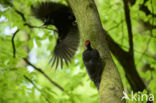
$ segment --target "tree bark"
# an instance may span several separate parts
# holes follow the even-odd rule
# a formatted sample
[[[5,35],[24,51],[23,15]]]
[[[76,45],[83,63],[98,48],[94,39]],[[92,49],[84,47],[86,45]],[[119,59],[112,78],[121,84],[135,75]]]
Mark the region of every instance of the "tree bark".
[[[123,87],[119,73],[115,64],[110,54],[110,52],[107,45],[106,37],[104,34],[102,26],[100,21],[98,12],[94,2],[94,0],[67,0],[68,3],[72,9],[76,17],[77,22],[79,27],[81,42],[84,43],[84,41],[89,40],[90,40],[93,47],[94,48],[98,50],[102,58],[103,64],[105,64],[104,67],[101,79],[102,78],[99,90],[99,103],[121,103],[125,101],[121,101],[123,89]],[[80,44],[81,46],[83,45],[81,44]]]
[[[131,86],[131,87],[134,92],[143,91],[145,89],[147,89],[144,83],[138,73],[136,69],[135,62],[134,64],[134,59],[129,52],[124,51],[118,44],[114,42],[114,41],[108,34],[105,30],[103,30],[107,33],[106,38],[106,39],[108,43],[109,48],[114,56],[116,57],[119,62],[122,66],[125,72],[126,77]]]

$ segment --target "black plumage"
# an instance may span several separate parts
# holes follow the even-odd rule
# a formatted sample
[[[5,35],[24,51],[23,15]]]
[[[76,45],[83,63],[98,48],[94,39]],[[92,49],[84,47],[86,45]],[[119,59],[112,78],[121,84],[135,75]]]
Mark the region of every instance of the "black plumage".
[[[56,69],[59,63],[61,64],[61,69],[63,66],[63,62],[65,62],[67,66],[69,62],[70,62],[74,55],[78,47],[79,43],[79,33],[77,24],[75,21],[75,17],[70,7],[66,6],[62,4],[51,2],[43,2],[36,6],[37,7],[32,6],[32,11],[35,17],[43,21],[44,23],[44,25],[52,25],[56,26],[56,27],[58,31],[58,39],[55,47],[53,52],[53,56],[51,60],[52,64],[53,67],[55,63],[56,65]]]
[[[85,46],[86,44],[87,49],[83,52],[83,60],[87,70],[88,74],[90,78],[94,83],[96,85],[97,89],[99,89],[100,81],[101,81],[102,67],[102,62],[99,52],[95,49],[92,48],[90,42],[91,41],[86,41]]]

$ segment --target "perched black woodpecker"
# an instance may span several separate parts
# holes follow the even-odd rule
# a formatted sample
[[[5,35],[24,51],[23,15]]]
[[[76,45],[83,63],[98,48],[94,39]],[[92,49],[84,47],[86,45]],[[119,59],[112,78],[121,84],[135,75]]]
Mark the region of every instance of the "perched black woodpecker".
[[[53,25],[57,28],[58,32],[58,37],[56,45],[54,49],[52,58],[51,58],[50,62],[52,62],[52,66],[56,65],[56,69],[59,63],[61,64],[61,69],[63,66],[63,62],[65,62],[67,66],[69,62],[70,62],[74,55],[78,47],[79,43],[79,32],[75,17],[70,7],[66,6],[65,5],[53,2],[41,2],[37,7],[33,6],[31,7],[33,15],[37,18],[44,22],[45,27],[46,26],[49,25]]]
[[[96,85],[97,89],[99,89],[100,81],[101,81],[102,67],[102,62],[99,52],[95,49],[92,48],[91,45],[90,41],[88,39],[85,43],[85,44],[87,48],[83,53],[83,61],[86,67],[86,69],[90,78],[94,83]]]

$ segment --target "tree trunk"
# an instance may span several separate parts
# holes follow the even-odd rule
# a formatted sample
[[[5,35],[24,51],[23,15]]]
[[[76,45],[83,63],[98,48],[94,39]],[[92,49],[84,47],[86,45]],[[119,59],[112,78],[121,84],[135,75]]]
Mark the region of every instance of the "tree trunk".
[[[76,17],[79,28],[81,40],[82,44],[79,44],[82,46],[86,40],[90,40],[93,47],[94,48],[98,50],[102,58],[103,64],[105,64],[104,66],[103,73],[101,78],[102,78],[99,90],[99,103],[121,103],[125,101],[121,101],[123,89],[123,87],[119,73],[115,64],[110,54],[110,52],[107,45],[106,38],[104,34],[102,26],[100,21],[98,12],[94,2],[94,0],[67,0],[68,3],[72,9]]]

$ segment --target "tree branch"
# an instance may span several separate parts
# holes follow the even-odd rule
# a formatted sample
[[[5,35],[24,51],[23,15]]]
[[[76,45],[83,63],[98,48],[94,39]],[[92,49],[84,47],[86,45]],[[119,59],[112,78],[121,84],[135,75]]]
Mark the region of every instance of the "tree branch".
[[[26,19],[23,13],[18,10],[14,8],[15,12],[20,15],[23,21],[26,22]]]
[[[13,52],[13,58],[16,58],[16,49],[14,41],[14,39],[16,35],[19,31],[19,29],[17,29],[15,33],[13,35],[11,40],[12,44]]]
[[[25,58],[24,57],[25,62],[29,65],[33,67],[33,68],[42,74],[43,76],[49,80],[51,84],[52,84],[62,91],[64,91],[64,88],[62,87],[54,81],[43,71],[41,70],[43,69],[38,68],[32,64]]]
[[[146,5],[145,5],[148,0],[144,0],[143,4],[141,4],[139,9],[145,13],[147,15],[145,16],[152,15],[154,17],[156,17],[156,14],[152,13],[148,8]]]
[[[130,48],[129,49],[129,53],[132,54],[130,55],[134,57],[133,43],[133,39],[132,28],[130,15],[130,11],[128,3],[128,0],[123,0],[124,5],[125,17],[128,31],[129,41]]]
[[[27,22],[26,18],[25,17],[24,13],[23,13],[15,8],[14,9],[14,5],[13,8],[18,15],[20,15],[24,23],[24,25],[29,27],[30,28],[40,28],[38,29],[42,28],[40,29],[44,28],[42,29],[52,30],[56,32],[58,31],[51,29],[50,29],[46,27],[42,26],[34,26],[28,23]]]
[[[30,28],[35,28],[42,29],[53,30],[55,32],[59,32],[57,30],[51,29],[45,26],[40,25],[42,26],[34,26],[28,23],[24,23],[24,25],[29,27]]]
[[[34,87],[35,88],[39,91],[42,92],[41,89],[39,89],[36,85],[30,78],[25,75],[24,74],[24,78],[30,82]],[[42,93],[43,96],[48,103],[51,103],[47,97]]]
[[[132,7],[136,2],[136,0],[128,0]]]
[[[125,21],[123,20],[122,20],[114,26],[107,30],[108,32],[120,26],[120,24],[121,24]]]
[[[105,34],[107,34],[106,37],[106,38],[108,42],[109,49],[110,49],[112,53],[117,59],[122,66],[125,72],[126,77],[130,84],[132,89],[134,92],[143,91],[145,89],[147,89],[143,81],[139,75],[136,69],[136,67],[134,61],[134,60],[130,54],[122,49],[118,44],[114,42],[114,40],[110,37],[105,30],[103,31],[106,32]]]

